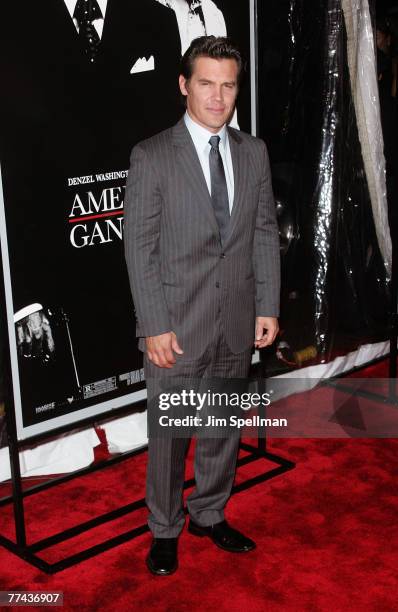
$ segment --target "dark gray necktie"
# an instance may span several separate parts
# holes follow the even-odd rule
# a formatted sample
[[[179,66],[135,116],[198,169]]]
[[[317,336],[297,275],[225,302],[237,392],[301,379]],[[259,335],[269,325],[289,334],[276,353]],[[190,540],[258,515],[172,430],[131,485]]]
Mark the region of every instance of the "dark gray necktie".
[[[216,135],[209,138],[211,149],[209,155],[209,162],[211,185],[211,198],[220,233],[221,243],[225,242],[227,236],[230,217],[229,203],[227,186],[224,168],[219,148],[220,137]]]
[[[100,43],[100,38],[92,22],[97,19],[103,18],[101,10],[98,4],[97,0],[78,0],[76,4],[73,16],[76,19],[79,26],[79,37],[82,43],[86,53],[89,59],[90,63],[94,63]]]

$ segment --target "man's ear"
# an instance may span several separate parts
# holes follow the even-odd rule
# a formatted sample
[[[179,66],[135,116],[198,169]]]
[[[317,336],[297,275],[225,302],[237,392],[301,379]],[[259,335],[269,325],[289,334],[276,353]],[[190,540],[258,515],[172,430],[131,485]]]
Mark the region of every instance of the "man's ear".
[[[179,78],[179,85],[181,93],[183,96],[187,96],[188,94],[188,80],[182,75],[180,75]]]

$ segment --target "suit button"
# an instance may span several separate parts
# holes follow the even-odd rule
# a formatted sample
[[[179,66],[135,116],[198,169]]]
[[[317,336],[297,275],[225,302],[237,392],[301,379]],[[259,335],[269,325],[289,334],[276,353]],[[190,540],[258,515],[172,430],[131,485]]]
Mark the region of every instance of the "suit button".
[[[220,287],[220,283],[218,281],[215,283],[215,287],[218,288]]]
[[[221,259],[225,259],[226,257],[225,253],[221,253],[220,257]]]

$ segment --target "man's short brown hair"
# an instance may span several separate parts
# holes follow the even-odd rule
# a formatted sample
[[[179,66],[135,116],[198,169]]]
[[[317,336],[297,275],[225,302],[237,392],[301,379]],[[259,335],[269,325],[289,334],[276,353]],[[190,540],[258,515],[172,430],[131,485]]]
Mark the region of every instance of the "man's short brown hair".
[[[193,40],[181,59],[180,72],[186,80],[190,79],[193,73],[195,60],[200,57],[207,57],[217,59],[235,59],[238,65],[238,85],[245,69],[243,58],[240,51],[236,44],[228,37],[202,36]]]

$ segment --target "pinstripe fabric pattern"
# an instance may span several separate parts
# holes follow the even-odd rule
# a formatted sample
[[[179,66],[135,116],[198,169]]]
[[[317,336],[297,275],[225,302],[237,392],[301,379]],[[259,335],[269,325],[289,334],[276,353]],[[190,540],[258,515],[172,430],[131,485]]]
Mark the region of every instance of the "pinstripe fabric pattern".
[[[183,510],[183,488],[186,452],[189,446],[189,438],[149,438],[146,501],[150,511],[148,523],[155,537],[177,537],[184,525],[185,520]],[[239,446],[239,436],[226,438],[198,438],[196,442],[194,470],[196,487],[186,500],[190,516],[196,523],[207,526],[224,520],[224,508],[230,495],[236,468],[236,463]],[[152,364],[145,356],[144,365],[149,399],[156,397],[162,388],[161,382],[165,379],[203,378],[203,389],[199,387],[199,391],[206,391],[206,378],[239,378],[247,376],[250,363],[251,348],[239,354],[233,354],[226,343],[219,325],[218,332],[202,356],[191,361],[182,356],[177,358],[177,362],[172,369],[164,370]]]
[[[235,193],[228,238],[222,248],[210,196],[193,142],[182,118],[175,126],[135,146],[132,152],[124,205],[125,213],[125,253],[136,311],[138,337],[152,336],[173,330],[186,354],[193,358],[200,356],[213,337],[216,319],[221,312],[221,323],[226,341],[232,352],[238,353],[253,345],[255,316],[278,316],[280,279],[279,240],[267,152],[263,141],[228,127],[234,175]],[[139,348],[145,349],[142,340]]]
[[[156,397],[162,377],[243,377],[247,375],[254,338],[255,316],[278,316],[280,279],[279,240],[267,150],[263,141],[228,127],[234,179],[234,201],[226,240],[221,247],[218,227],[204,175],[191,136],[182,118],[175,126],[135,146],[132,152],[124,204],[125,216],[125,254],[135,306],[140,349],[145,350],[144,338],[173,330],[184,352],[170,371],[158,368],[145,359],[144,364],[149,398]],[[149,525],[156,537],[176,537],[183,527],[182,492],[187,439],[151,438],[149,444],[147,479],[147,503],[150,510]],[[223,510],[233,483],[239,439],[235,437],[226,439],[198,439],[195,460],[196,489],[188,498],[189,513],[198,524],[207,525],[223,520]]]

